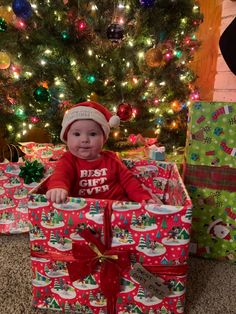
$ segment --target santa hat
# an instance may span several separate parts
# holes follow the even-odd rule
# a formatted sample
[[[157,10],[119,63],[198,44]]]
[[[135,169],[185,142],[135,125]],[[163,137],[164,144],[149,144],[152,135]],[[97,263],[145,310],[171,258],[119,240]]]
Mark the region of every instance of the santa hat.
[[[120,119],[117,115],[113,115],[109,110],[102,105],[98,103],[91,101],[79,103],[67,111],[64,116],[62,123],[62,129],[60,135],[61,140],[66,143],[67,139],[67,133],[70,125],[77,120],[92,120],[98,123],[101,127],[104,133],[106,139],[108,138],[110,131],[110,127],[118,127],[120,123]]]

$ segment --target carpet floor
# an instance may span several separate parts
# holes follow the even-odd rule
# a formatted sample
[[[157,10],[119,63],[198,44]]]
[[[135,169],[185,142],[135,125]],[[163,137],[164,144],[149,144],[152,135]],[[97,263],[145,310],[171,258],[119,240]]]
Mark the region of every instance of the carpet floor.
[[[186,314],[236,314],[236,265],[225,262],[190,257],[189,262],[188,280],[186,300]],[[31,306],[31,270],[29,252],[29,241],[27,233],[19,235],[14,235],[10,236],[0,235],[0,314],[56,314],[56,312],[33,309]]]

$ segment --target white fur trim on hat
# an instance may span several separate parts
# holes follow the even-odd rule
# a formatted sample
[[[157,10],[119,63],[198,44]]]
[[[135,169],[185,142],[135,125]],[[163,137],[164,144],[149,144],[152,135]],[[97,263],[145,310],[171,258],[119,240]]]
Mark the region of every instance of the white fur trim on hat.
[[[109,120],[109,124],[111,128],[117,128],[120,124],[120,120],[119,116],[115,115],[113,115]]]

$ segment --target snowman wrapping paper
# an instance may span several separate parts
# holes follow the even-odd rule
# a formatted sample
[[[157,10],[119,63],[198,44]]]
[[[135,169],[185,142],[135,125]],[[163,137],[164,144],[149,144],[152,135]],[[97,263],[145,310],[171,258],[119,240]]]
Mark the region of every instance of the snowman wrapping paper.
[[[186,147],[186,162],[184,166],[184,181],[189,194],[193,203],[193,215],[190,252],[195,255],[203,257],[229,261],[235,263],[236,259],[236,184],[236,141],[235,137],[236,131],[236,103],[214,102],[195,102],[190,106]]]
[[[155,313],[160,310],[164,313],[183,313],[186,288],[187,262],[191,222],[191,202],[175,164],[165,162],[124,160],[126,164],[145,185],[160,197],[166,204],[158,206],[154,204],[144,205],[138,203],[123,201],[115,201],[75,198],[70,198],[68,203],[59,205],[48,201],[43,193],[42,187],[30,193],[28,205],[29,209],[33,296],[33,306],[43,309],[48,309],[73,313],[92,313],[96,314],[109,313]],[[88,239],[87,230],[92,230],[91,234]],[[84,276],[80,277],[77,273],[83,272]],[[112,271],[117,268],[117,272]]]

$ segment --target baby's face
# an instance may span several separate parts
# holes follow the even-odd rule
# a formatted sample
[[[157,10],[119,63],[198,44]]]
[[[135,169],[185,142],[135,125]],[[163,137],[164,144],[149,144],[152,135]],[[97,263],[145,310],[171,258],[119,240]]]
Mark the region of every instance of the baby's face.
[[[67,145],[69,150],[73,155],[78,157],[82,159],[91,160],[95,160],[98,158],[104,144],[104,135],[102,130],[99,124],[92,120],[77,120],[71,125],[67,135]]]

